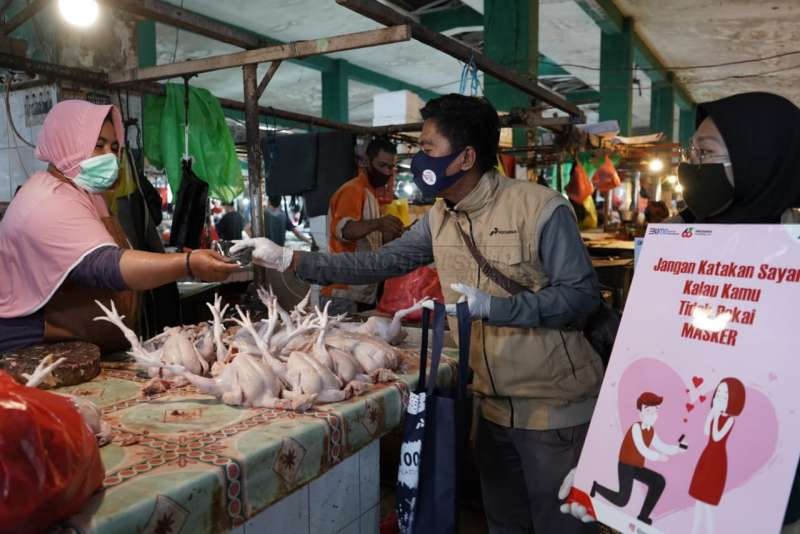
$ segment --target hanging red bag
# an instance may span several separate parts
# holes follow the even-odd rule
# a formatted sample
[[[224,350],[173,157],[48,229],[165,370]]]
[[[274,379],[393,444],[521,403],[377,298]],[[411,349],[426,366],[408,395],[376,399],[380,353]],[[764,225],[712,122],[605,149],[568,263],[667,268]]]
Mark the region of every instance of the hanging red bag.
[[[69,398],[63,396],[18,384],[6,373],[0,371],[0,532],[19,532],[32,533],[41,532],[78,512],[89,497],[102,486],[104,471],[95,437]]]
[[[570,181],[565,189],[569,198],[577,204],[581,205],[593,192],[593,187],[584,168],[578,160],[574,160],[572,169],[570,175]]]
[[[411,307],[414,303],[428,297],[444,303],[444,299],[440,284],[437,271],[433,268],[425,266],[417,269],[405,275],[389,279],[384,282],[383,293],[377,307],[378,311],[392,315],[398,311]],[[405,320],[420,321],[422,316],[422,311],[418,310],[408,315]]]
[[[592,181],[602,194],[604,194],[619,186],[621,182],[620,178],[613,164],[607,154],[604,161],[595,173],[592,179]]]

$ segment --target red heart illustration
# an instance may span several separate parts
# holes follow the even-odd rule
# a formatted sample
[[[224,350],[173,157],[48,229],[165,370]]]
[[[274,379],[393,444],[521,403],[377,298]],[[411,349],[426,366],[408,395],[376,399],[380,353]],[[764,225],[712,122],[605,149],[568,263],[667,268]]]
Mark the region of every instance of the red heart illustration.
[[[694,404],[690,403],[686,403],[686,408],[688,412],[691,412],[694,408],[695,407]]]
[[[704,395],[700,395],[699,398],[699,400],[701,403],[705,401],[706,400],[706,396]]]
[[[704,381],[704,379],[702,377],[694,376],[693,375],[692,382],[695,388],[699,387]]]
[[[683,422],[686,423],[688,423],[688,418],[683,418]]]

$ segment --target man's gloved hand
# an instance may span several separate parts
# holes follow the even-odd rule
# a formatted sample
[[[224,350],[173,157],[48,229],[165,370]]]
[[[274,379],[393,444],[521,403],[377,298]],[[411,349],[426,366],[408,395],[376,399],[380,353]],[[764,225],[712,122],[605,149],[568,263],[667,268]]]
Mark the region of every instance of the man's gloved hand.
[[[459,298],[459,302],[466,300],[471,317],[474,319],[488,318],[490,313],[491,296],[488,294],[476,288],[459,283],[451,284],[451,289],[463,295]],[[446,310],[449,315],[456,315],[456,304],[447,304]]]
[[[287,247],[281,247],[270,240],[266,238],[248,238],[250,239],[236,240],[234,245],[230,250],[230,254],[235,254],[247,248],[253,248],[252,256],[253,262],[257,265],[263,267],[277,270],[281,272],[286,271],[291,265],[293,254],[293,250]]]
[[[584,506],[577,503],[563,503],[560,508],[560,511],[565,514],[569,514],[581,521],[585,523],[594,522],[596,518],[590,514]],[[567,498],[573,485],[574,481],[575,468],[572,468],[566,476],[559,490],[558,495],[559,500],[563,501]]]

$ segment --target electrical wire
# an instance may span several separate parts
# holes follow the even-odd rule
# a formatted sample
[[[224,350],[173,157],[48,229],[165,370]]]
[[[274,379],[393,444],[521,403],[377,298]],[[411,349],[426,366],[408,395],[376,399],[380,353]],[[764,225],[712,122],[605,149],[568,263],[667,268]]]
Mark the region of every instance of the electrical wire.
[[[176,27],[176,32],[175,43],[171,63],[175,63],[177,56],[178,45],[179,43],[180,29]],[[184,4],[184,0],[181,0],[180,4],[180,8],[183,9]]]
[[[30,147],[35,148],[36,146],[22,137],[22,136],[18,131],[14,123],[11,113],[10,101],[11,81],[11,76],[6,77],[5,105],[8,122],[17,138]],[[15,143],[16,145],[16,138]]]

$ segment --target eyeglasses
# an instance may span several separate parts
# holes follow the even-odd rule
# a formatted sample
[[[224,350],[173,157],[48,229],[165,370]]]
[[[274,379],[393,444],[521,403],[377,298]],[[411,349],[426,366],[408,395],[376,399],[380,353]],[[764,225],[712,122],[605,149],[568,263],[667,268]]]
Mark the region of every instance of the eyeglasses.
[[[691,142],[689,145],[681,149],[681,162],[695,164],[714,163],[731,164],[730,156],[727,153],[721,154],[714,151],[705,149],[698,147]]]

